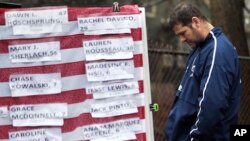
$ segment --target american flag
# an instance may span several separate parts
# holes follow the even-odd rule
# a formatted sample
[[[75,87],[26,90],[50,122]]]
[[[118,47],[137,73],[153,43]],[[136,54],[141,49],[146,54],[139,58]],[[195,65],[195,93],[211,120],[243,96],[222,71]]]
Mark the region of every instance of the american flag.
[[[143,56],[142,31],[142,27],[131,29],[131,33],[117,34],[93,35],[85,35],[77,31],[71,30],[71,28],[65,29],[69,31],[62,34],[42,34],[38,36],[16,36],[9,34],[9,27],[2,27],[6,29],[6,35],[1,35],[0,42],[0,107],[6,107],[10,110],[10,106],[17,105],[40,104],[63,103],[68,103],[68,116],[64,119],[64,123],[62,126],[56,127],[61,129],[63,141],[78,140],[91,140],[83,138],[84,132],[83,128],[93,125],[100,125],[118,122],[122,122],[124,123],[129,120],[139,119],[142,129],[139,131],[132,131],[136,134],[136,139],[131,139],[137,141],[146,141],[145,116],[144,88],[143,71]],[[118,101],[123,99],[131,100],[135,100],[137,104],[137,108],[138,112],[134,113],[101,118],[93,118],[90,112],[90,105],[94,100],[92,94],[86,94],[86,88],[89,83],[86,77],[86,71],[85,67],[87,63],[92,63],[85,60],[85,56],[83,53],[83,40],[90,40],[108,38],[122,38],[125,37],[132,37],[134,44],[134,53],[133,58],[124,60],[133,60],[135,69],[134,74],[135,78],[132,80],[138,82],[139,88],[139,93],[128,96],[124,96],[113,98]],[[11,97],[11,91],[9,87],[9,80],[11,75],[24,74],[47,74],[50,73],[61,73],[62,89],[61,93],[49,95],[39,95],[16,97]],[[11,45],[36,43],[51,42],[54,41],[60,42],[60,49],[62,58],[61,61],[49,62],[21,63],[11,63],[9,56],[9,51],[8,47]],[[79,15],[83,16],[96,15],[109,15],[114,13],[112,7],[102,8],[98,8],[68,8],[68,17],[70,22],[75,23]],[[0,116],[0,141],[7,141],[9,138],[9,133],[17,131],[23,131],[32,129],[47,128],[54,128],[56,126],[20,127],[14,127],[11,120]],[[140,12],[137,5],[128,5],[120,7],[120,12],[115,14],[139,14]],[[0,9],[0,24],[5,25],[4,13],[9,10],[5,9]],[[20,10],[28,10],[24,8],[19,9]],[[112,62],[116,60],[108,60]]]

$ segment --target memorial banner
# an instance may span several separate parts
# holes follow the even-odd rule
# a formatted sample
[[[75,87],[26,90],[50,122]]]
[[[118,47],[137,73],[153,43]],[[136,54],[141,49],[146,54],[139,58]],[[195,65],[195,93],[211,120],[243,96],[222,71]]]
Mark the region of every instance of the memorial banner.
[[[145,141],[153,141],[152,133],[147,126],[151,126],[149,106],[150,98],[149,82],[147,60],[147,47],[144,21],[145,19],[137,5],[127,5],[120,7],[120,12],[114,12],[112,7],[73,8],[62,6],[12,9],[0,9],[0,18],[0,94],[0,141],[20,141],[33,140],[46,141],[50,140],[59,141],[75,141],[79,140],[94,141],[117,141],[122,140]]]

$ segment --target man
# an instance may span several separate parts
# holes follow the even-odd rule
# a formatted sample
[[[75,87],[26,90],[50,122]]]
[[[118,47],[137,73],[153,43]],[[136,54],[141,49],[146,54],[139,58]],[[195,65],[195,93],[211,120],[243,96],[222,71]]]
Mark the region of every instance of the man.
[[[169,24],[171,28],[180,39],[180,41],[187,44],[192,49],[187,60],[186,69],[180,85],[176,94],[176,97],[169,115],[164,132],[168,141],[229,141],[230,125],[237,123],[237,115],[239,110],[241,90],[240,67],[238,57],[236,50],[232,44],[222,32],[220,28],[214,27],[210,24],[205,16],[197,8],[190,4],[183,3],[176,6],[170,17]]]

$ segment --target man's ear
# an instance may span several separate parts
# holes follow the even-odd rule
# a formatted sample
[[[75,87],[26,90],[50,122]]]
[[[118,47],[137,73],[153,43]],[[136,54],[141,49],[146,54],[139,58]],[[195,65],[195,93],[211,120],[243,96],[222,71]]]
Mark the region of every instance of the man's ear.
[[[199,18],[197,17],[192,17],[192,27],[194,28],[198,28],[196,29],[200,28],[200,24],[201,22]]]

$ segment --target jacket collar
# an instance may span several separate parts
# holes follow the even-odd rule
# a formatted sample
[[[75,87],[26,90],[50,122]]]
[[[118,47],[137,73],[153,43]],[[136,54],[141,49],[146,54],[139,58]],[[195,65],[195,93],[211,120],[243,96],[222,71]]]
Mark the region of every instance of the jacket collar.
[[[202,48],[209,42],[211,41],[209,40],[213,40],[212,34],[210,33],[209,33],[203,42],[199,43],[198,47],[201,48]],[[217,37],[222,33],[221,28],[217,27],[214,27],[210,32],[214,32],[212,33],[216,36],[214,37]]]

